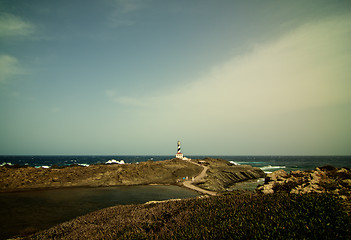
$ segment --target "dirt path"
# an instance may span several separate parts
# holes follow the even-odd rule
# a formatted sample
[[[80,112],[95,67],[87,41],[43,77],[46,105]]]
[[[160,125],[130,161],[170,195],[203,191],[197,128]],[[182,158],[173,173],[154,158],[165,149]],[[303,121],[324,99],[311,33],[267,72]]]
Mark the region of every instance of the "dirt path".
[[[200,192],[204,194],[212,195],[213,196],[217,195],[217,192],[206,190],[193,185],[192,182],[194,181],[184,181],[183,184],[186,187],[196,191]],[[201,166],[203,167],[203,171],[197,176],[195,177],[194,182],[198,182],[202,180],[207,175],[206,173],[208,169],[209,168],[205,166]],[[192,163],[196,165],[200,166],[202,165],[189,161]]]

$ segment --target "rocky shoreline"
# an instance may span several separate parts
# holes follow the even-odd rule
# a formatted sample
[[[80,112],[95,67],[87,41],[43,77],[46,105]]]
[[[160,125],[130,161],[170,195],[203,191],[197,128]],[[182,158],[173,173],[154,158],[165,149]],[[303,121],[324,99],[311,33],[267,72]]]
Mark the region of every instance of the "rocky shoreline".
[[[174,159],[161,161],[153,161],[141,162],[137,164],[124,164],[92,165],[87,167],[81,166],[73,166],[61,168],[52,168],[16,167],[0,166],[0,192],[4,192],[25,191],[37,189],[46,189],[76,187],[96,187],[119,186],[144,185],[155,184],[173,184],[182,185],[182,180],[194,178],[200,174],[204,165],[208,167],[207,177],[196,184],[201,188],[214,191],[224,191],[227,187],[241,181],[265,176],[262,170],[245,165],[236,166],[224,160],[207,158],[203,160],[196,160],[186,161],[178,159]]]
[[[288,173],[283,170],[279,170],[271,173],[266,176],[264,184],[256,189],[257,192],[265,194],[282,193],[298,194],[319,193],[328,193],[337,195],[345,200],[351,200],[351,171],[347,168],[336,168],[332,166],[324,166],[308,171],[293,171]]]

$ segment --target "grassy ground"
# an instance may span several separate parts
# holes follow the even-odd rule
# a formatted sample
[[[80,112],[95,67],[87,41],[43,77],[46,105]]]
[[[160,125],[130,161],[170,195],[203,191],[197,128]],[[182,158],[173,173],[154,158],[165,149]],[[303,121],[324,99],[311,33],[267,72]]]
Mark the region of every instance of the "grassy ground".
[[[159,184],[175,184],[178,179],[189,176],[189,178],[197,176],[202,170],[202,167],[179,159],[172,159],[172,160],[140,162],[139,164],[119,164],[107,165],[103,164],[97,165],[92,165],[88,167],[74,166],[57,169],[58,168],[51,168],[47,169],[30,167],[22,167],[18,168],[12,167],[0,167],[0,192],[22,191],[36,189],[44,189],[68,187],[82,187],[121,186],[136,185]]]
[[[351,233],[351,224],[350,217],[345,213],[341,200],[331,194],[313,194],[301,195],[285,194],[259,195],[251,194],[230,194],[223,196],[140,205],[117,206],[101,210],[62,224],[48,230],[33,235],[30,239],[350,239]]]

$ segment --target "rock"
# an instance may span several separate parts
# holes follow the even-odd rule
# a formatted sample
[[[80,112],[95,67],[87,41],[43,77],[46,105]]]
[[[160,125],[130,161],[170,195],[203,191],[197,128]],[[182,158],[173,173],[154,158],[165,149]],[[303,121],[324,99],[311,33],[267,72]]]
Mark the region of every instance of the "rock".
[[[262,193],[266,194],[270,194],[274,193],[273,189],[273,185],[271,184],[267,184],[269,185],[264,185],[262,191]]]
[[[346,179],[342,180],[342,182],[349,186],[351,186],[351,179]]]
[[[326,165],[318,168],[323,171],[333,171],[337,169],[333,166],[329,165]]]
[[[297,182],[298,180],[298,178],[297,178],[292,175],[290,177],[284,180],[284,183],[287,184],[294,182]]]
[[[294,194],[322,193],[326,192],[338,195],[345,199],[345,198],[350,199],[351,197],[351,170],[344,168],[338,169],[331,166],[326,166],[317,168],[313,171],[294,171],[289,174],[282,170],[277,171],[267,175],[265,184],[257,188],[257,192],[268,194],[274,192],[285,192]]]
[[[342,168],[338,170],[335,172],[335,176],[336,174],[339,178],[344,179],[351,179],[351,171],[344,168]]]
[[[284,181],[288,175],[285,171],[281,169],[281,170],[276,171],[271,173],[267,175],[265,180],[266,182],[275,181]]]
[[[273,185],[274,184],[271,183],[267,184],[261,185],[256,188],[256,191],[259,192],[266,194],[274,193],[273,186]]]
[[[303,171],[297,170],[292,172],[291,172],[290,176],[299,177],[303,177],[307,176],[308,173]]]
[[[310,174],[310,177],[311,181],[310,179],[311,184],[317,184],[321,181],[322,177],[323,177],[327,176],[322,172],[318,171],[315,171]]]

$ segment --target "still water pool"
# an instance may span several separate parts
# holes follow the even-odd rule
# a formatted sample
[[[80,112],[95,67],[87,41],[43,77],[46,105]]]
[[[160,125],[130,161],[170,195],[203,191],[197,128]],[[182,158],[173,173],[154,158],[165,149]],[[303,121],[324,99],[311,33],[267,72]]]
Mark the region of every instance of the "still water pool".
[[[25,192],[11,193],[0,193],[0,239],[6,239],[13,236],[21,234],[26,234],[51,227],[58,224],[93,211],[104,208],[120,204],[133,204],[144,203],[153,200],[163,200],[175,198],[188,198],[198,196],[196,192],[177,186],[121,186],[119,187],[89,188],[73,188]]]

